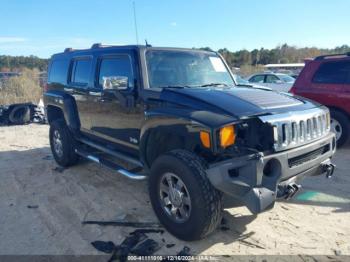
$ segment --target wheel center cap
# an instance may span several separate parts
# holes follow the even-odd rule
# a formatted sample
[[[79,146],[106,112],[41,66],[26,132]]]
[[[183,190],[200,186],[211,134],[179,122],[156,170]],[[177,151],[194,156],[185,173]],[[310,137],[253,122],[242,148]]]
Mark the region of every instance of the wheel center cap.
[[[182,193],[178,190],[174,189],[170,191],[170,199],[174,206],[178,207],[181,206],[182,202]]]

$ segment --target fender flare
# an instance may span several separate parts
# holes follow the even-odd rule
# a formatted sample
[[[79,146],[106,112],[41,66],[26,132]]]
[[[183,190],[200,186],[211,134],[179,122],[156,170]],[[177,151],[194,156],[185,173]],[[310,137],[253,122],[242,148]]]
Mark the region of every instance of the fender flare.
[[[160,147],[166,148],[170,146],[171,149],[175,149],[171,147],[176,145],[176,149],[182,148],[189,151],[193,151],[195,147],[200,146],[201,148],[201,143],[199,139],[199,132],[202,130],[209,130],[209,128],[185,115],[173,115],[166,112],[159,113],[161,112],[146,112],[146,119],[141,129],[139,147],[141,160],[149,169],[154,159],[150,155],[150,150],[152,150],[152,144],[154,143],[155,150],[161,150]],[[164,138],[169,138],[165,141],[158,141],[159,135]]]
[[[64,119],[67,125],[71,130],[76,131],[80,129],[80,121],[76,103],[74,97],[62,91],[54,90],[45,93],[44,96],[45,112],[49,123],[52,121],[49,116],[48,111],[50,107],[54,107],[58,108],[62,111]]]

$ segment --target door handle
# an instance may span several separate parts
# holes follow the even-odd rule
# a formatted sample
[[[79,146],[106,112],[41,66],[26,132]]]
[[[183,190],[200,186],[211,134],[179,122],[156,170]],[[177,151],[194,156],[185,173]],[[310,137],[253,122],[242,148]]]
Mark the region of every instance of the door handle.
[[[102,92],[97,92],[89,91],[89,95],[94,96],[101,96],[102,94]]]
[[[65,87],[64,90],[64,91],[72,93],[70,92],[73,92],[73,88],[69,88]]]

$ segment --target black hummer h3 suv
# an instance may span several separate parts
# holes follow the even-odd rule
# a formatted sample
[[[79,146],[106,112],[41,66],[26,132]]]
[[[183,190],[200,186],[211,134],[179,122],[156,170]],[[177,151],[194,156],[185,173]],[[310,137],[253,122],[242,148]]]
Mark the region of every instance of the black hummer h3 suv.
[[[181,239],[188,240],[200,239],[214,230],[220,221],[222,206],[222,195],[226,194],[242,201],[252,213],[257,213],[272,208],[277,198],[293,196],[299,188],[297,181],[307,175],[332,174],[334,168],[330,160],[335,151],[335,136],[330,131],[330,118],[328,108],[304,99],[286,94],[237,85],[227,65],[218,53],[193,49],[159,48],[148,46],[103,46],[95,43],[90,49],[82,50],[67,49],[62,53],[53,55],[49,67],[47,90],[44,96],[47,118],[50,125],[50,143],[53,155],[59,166],[69,166],[75,164],[80,156],[106,166],[131,179],[148,179],[150,200],[157,217],[169,232]],[[120,159],[128,163],[128,169],[118,164]]]

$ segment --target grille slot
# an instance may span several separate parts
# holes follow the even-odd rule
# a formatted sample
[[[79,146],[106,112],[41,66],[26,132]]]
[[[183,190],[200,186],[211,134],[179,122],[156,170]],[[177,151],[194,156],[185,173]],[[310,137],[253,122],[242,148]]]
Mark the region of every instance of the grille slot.
[[[326,115],[330,112],[325,108],[316,108],[314,109],[308,110],[300,112],[296,112],[278,115],[273,115],[263,116],[259,118],[264,122],[268,122],[273,126],[274,134],[274,147],[275,151],[280,151],[295,147],[311,142],[320,138],[324,136],[329,133],[330,129],[329,120],[329,116]]]
[[[322,147],[304,154],[297,156],[293,158],[288,159],[288,163],[290,168],[293,167],[300,165],[304,163],[312,160],[324,154],[330,150],[330,146],[329,144]]]

